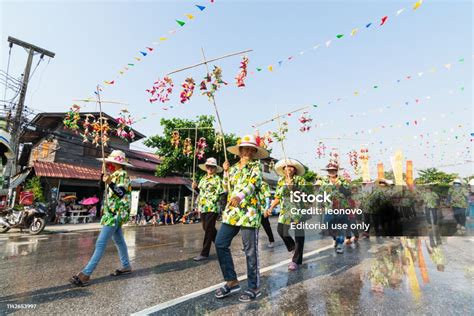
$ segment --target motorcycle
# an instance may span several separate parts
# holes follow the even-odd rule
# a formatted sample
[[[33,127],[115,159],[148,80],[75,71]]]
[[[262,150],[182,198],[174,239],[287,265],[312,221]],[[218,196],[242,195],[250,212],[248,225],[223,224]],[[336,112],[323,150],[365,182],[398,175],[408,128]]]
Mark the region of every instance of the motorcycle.
[[[19,210],[12,208],[8,208],[0,211],[0,233],[4,233],[8,231],[12,228],[16,228],[21,230],[28,229],[30,234],[36,235],[42,232],[45,227],[46,223],[47,213],[47,207],[44,205],[39,203],[34,206],[25,206],[23,209]]]

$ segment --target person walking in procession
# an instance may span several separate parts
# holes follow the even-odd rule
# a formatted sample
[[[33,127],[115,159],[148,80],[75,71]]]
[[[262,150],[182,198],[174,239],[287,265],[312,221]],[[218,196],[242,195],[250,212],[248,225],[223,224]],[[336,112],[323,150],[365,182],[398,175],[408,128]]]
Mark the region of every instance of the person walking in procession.
[[[222,216],[222,224],[218,232],[215,244],[219,262],[226,284],[215,292],[215,297],[220,299],[241,290],[235,270],[230,247],[232,240],[240,231],[246,257],[247,267],[248,288],[238,299],[243,302],[251,302],[261,295],[260,286],[258,245],[258,234],[262,216],[259,204],[259,193],[262,182],[262,168],[259,160],[268,157],[268,150],[258,146],[254,136],[246,134],[237,145],[228,148],[229,153],[240,156],[240,161],[231,167],[227,160],[224,164],[224,187],[228,188],[228,202]]]
[[[114,271],[111,276],[119,276],[131,273],[132,269],[129,260],[127,246],[125,242],[122,230],[122,225],[128,221],[130,212],[131,188],[130,180],[126,170],[123,168],[133,166],[127,162],[125,154],[119,150],[114,150],[105,161],[108,175],[103,175],[103,181],[106,186],[106,196],[103,215],[101,219],[101,225],[103,225],[97,240],[95,250],[89,262],[81,272],[73,276],[69,281],[76,286],[84,286],[88,284],[91,275],[100,261],[104,253],[109,240],[113,239],[118,251],[122,267]]]
[[[449,189],[448,194],[448,201],[452,208],[457,225],[457,230],[456,234],[460,235],[464,235],[466,232],[466,215],[468,203],[468,191],[463,187],[460,179],[455,179],[453,182],[453,186]]]
[[[325,169],[328,173],[327,178],[323,180],[323,183],[320,188],[320,194],[325,193],[331,196],[331,202],[327,202],[323,203],[323,209],[350,209],[349,199],[351,192],[348,184],[344,178],[338,176],[339,164],[335,159],[331,159]],[[339,229],[333,229],[333,225],[344,224],[348,224],[348,219],[347,215],[341,214],[336,215],[332,214],[326,214],[327,218],[328,228],[333,238],[335,248],[337,253],[341,254],[344,252],[343,245],[346,233],[345,230]]]
[[[264,215],[269,216],[277,205],[280,205],[280,211],[277,229],[278,233],[284,242],[288,252],[293,252],[292,260],[288,266],[288,270],[297,270],[302,263],[305,237],[304,229],[294,229],[295,239],[290,236],[289,232],[292,222],[296,224],[304,220],[300,214],[293,214],[290,212],[291,206],[289,199],[291,192],[305,190],[307,184],[303,176],[305,172],[304,166],[298,161],[294,159],[289,158],[278,161],[275,168],[276,173],[280,176],[277,186],[274,199],[270,207]]]
[[[201,214],[202,227],[205,232],[202,251],[199,256],[196,257],[192,260],[199,261],[208,259],[211,246],[215,240],[217,233],[217,231],[215,227],[217,219],[219,215],[219,203],[220,196],[224,191],[222,180],[217,174],[222,172],[222,168],[218,166],[215,158],[208,158],[204,164],[200,164],[199,168],[207,172],[207,175],[202,178],[198,186],[194,181],[193,186],[194,189],[199,188],[198,212]]]

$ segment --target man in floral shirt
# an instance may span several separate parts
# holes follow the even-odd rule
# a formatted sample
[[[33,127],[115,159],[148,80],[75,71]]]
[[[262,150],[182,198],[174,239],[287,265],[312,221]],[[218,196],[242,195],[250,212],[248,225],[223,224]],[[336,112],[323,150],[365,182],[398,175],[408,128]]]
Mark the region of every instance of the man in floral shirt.
[[[258,249],[258,233],[261,222],[261,210],[259,204],[259,193],[262,182],[262,169],[259,160],[268,157],[268,151],[258,145],[253,135],[245,135],[236,146],[229,147],[228,151],[240,157],[240,161],[230,168],[227,160],[224,164],[224,188],[228,188],[228,203],[222,215],[222,224],[218,232],[215,244],[219,262],[226,284],[215,292],[216,298],[223,298],[233,293],[240,291],[240,287],[234,267],[230,247],[232,240],[240,231],[246,257],[247,265],[248,289],[238,299],[243,302],[249,302],[262,295],[259,289],[260,285]]]
[[[326,193],[326,194],[331,196],[331,202],[327,202],[323,203],[321,208],[324,210],[333,209],[349,209],[350,207],[349,199],[351,192],[348,183],[343,178],[338,176],[339,165],[337,161],[331,160],[325,169],[328,173],[328,177],[322,181],[323,183],[320,188],[320,194]],[[348,220],[347,215],[341,214],[336,215],[332,214],[326,214],[325,218],[328,223],[330,232],[335,243],[334,244],[337,253],[343,253],[343,244],[345,236],[345,231],[340,229],[331,229],[332,225],[343,224],[348,224]]]
[[[202,226],[205,233],[202,250],[199,256],[194,258],[195,261],[200,261],[208,259],[211,245],[215,240],[217,233],[215,226],[219,213],[219,200],[220,196],[224,191],[222,179],[216,174],[222,172],[222,168],[218,166],[215,158],[208,158],[205,163],[199,165],[200,169],[206,171],[207,173],[200,181],[198,186],[193,182],[193,188],[198,187],[199,191],[198,210],[201,215]]]
[[[119,150],[115,150],[105,159],[107,170],[110,175],[104,175],[103,180],[106,185],[106,200],[104,204],[104,214],[101,220],[102,228],[96,243],[96,247],[94,253],[86,267],[79,273],[71,278],[70,282],[77,286],[85,286],[89,281],[91,275],[104,254],[108,241],[113,239],[118,250],[122,268],[114,271],[111,275],[116,276],[131,273],[131,268],[129,260],[127,247],[123,236],[122,227],[123,223],[127,222],[129,218],[131,193],[131,186],[129,177],[124,167],[133,165],[128,163],[124,153]]]
[[[448,200],[454,213],[454,216],[457,223],[457,235],[464,235],[466,231],[466,215],[468,203],[468,191],[463,187],[460,179],[455,179],[453,182],[453,186],[449,189],[448,194]]]
[[[437,225],[438,222],[437,217],[438,208],[439,202],[439,197],[437,193],[433,191],[433,188],[429,185],[428,185],[422,189],[423,191],[421,195],[423,201],[427,223],[430,225]]]
[[[305,172],[304,166],[298,160],[287,158],[279,161],[275,166],[276,173],[280,175],[275,194],[275,198],[267,212],[269,215],[275,207],[280,204],[280,212],[278,222],[277,231],[284,242],[288,252],[293,252],[292,259],[288,266],[289,270],[293,271],[298,269],[298,266],[302,264],[305,234],[303,229],[294,229],[295,239],[292,238],[289,233],[291,222],[297,224],[303,219],[301,214],[292,214],[290,211],[294,206],[290,204],[289,197],[292,191],[305,191],[306,187],[306,181],[302,176]],[[309,208],[302,204],[300,207],[296,207],[296,209]]]

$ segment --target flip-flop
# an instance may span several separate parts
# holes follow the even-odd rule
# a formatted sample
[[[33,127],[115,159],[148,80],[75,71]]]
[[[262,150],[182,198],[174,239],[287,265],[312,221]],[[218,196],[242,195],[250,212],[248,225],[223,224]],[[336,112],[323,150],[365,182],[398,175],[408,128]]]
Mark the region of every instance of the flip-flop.
[[[239,297],[239,301],[244,302],[250,302],[254,300],[260,296],[261,296],[261,292],[259,291],[256,292],[251,290],[247,290]]]
[[[78,276],[76,275],[75,275],[69,279],[69,282],[74,285],[78,287],[83,287],[88,285],[89,283],[89,281],[84,282],[80,280]]]
[[[119,276],[129,274],[133,271],[131,270],[124,270],[117,269],[112,273],[109,275],[113,276]]]
[[[219,299],[223,298],[241,290],[240,284],[232,287],[227,287],[229,286],[225,285],[224,286],[218,289],[215,293],[215,297]]]

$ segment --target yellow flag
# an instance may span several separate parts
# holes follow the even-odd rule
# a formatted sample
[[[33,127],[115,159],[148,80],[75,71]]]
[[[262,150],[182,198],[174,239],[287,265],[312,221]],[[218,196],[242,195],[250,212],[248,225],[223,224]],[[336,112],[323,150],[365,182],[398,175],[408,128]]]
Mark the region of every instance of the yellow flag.
[[[359,94],[358,90],[357,92],[356,90],[354,93],[355,96],[358,96]]]
[[[273,71],[273,67],[271,64],[269,67],[268,65],[268,69],[271,73]]]
[[[164,41],[168,39],[165,37],[160,37],[159,39],[160,41]]]
[[[416,10],[422,5],[423,1],[424,0],[420,0],[416,2],[413,7],[413,10]]]
[[[354,28],[351,32],[350,35],[353,36],[358,32],[358,28]]]
[[[135,60],[140,61],[141,61],[141,58],[137,57],[135,57]]]
[[[189,19],[191,20],[195,18],[194,17],[192,14],[186,14],[185,16]]]

